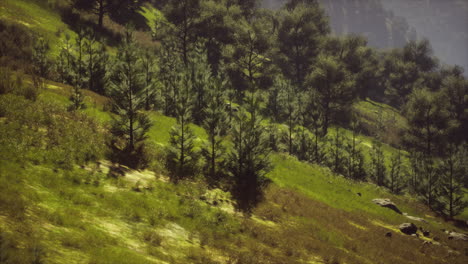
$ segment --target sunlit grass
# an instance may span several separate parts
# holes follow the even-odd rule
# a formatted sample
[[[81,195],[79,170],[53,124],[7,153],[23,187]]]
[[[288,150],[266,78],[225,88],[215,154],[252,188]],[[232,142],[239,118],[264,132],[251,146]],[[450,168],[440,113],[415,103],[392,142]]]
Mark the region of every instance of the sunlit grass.
[[[45,37],[51,46],[51,52],[54,56],[58,55],[60,45],[62,41],[62,37],[66,34],[70,35],[73,39],[77,34],[69,28],[61,19],[59,14],[51,9],[33,1],[21,0],[2,0],[0,3],[0,19],[15,22],[23,25],[29,28],[33,31]]]

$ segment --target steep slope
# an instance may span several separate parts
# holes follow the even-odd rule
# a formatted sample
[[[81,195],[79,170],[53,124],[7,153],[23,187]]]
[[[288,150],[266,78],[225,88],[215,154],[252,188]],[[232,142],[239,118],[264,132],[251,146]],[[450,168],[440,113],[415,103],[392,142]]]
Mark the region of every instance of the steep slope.
[[[108,173],[114,166],[106,161],[91,163],[81,168],[62,169],[48,163],[29,163],[22,165],[12,160],[2,160],[0,177],[2,189],[0,219],[2,246],[9,245],[18,250],[16,256],[30,256],[35,249],[40,250],[33,254],[46,263],[414,263],[464,263],[466,242],[449,240],[443,229],[457,230],[449,223],[445,223],[411,197],[391,195],[385,190],[368,183],[357,183],[333,174],[329,169],[304,163],[285,154],[278,153],[272,156],[274,170],[267,175],[271,182],[265,193],[265,199],[255,208],[251,217],[246,217],[235,211],[229,194],[218,189],[210,190],[200,179],[177,184],[169,183],[164,170],[148,171],[135,171],[123,168],[124,174]],[[150,134],[152,141],[162,147],[168,144],[168,135],[173,119],[154,112],[152,116],[155,126]],[[51,83],[37,100],[59,106],[68,103],[68,86]],[[104,99],[91,92],[87,92],[87,108],[84,112],[95,116],[104,127],[109,114],[102,111]],[[390,198],[403,211],[412,216],[424,218],[426,222],[418,222],[372,203],[373,198]],[[430,236],[411,237],[399,232],[398,225],[404,222],[413,222],[430,232]],[[194,127],[199,140],[205,137],[203,129]],[[8,116],[0,124],[8,124]],[[389,232],[393,233],[390,238],[384,236]]]

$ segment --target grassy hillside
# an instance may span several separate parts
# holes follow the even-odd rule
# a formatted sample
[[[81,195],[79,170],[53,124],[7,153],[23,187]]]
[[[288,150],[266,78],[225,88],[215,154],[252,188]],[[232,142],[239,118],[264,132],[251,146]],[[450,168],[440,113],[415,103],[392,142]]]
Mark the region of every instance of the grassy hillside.
[[[59,51],[59,47],[61,44],[61,38],[67,34],[73,39],[77,34],[69,28],[69,26],[62,22],[60,15],[56,12],[48,7],[45,1],[17,0],[2,0],[0,3],[0,19],[18,23],[27,27],[34,32],[46,38],[51,44],[51,53],[57,55]]]
[[[443,230],[464,231],[445,221],[415,199],[407,195],[397,196],[373,184],[352,181],[331,172],[328,168],[303,162],[284,153],[274,153],[271,158],[274,169],[266,175],[269,183],[264,192],[264,198],[254,209],[250,216],[237,211],[230,193],[209,187],[201,176],[175,184],[170,181],[164,166],[163,150],[168,146],[170,129],[176,123],[175,119],[154,111],[148,113],[153,124],[147,138],[156,162],[146,170],[133,170],[106,160],[106,144],[109,137],[108,130],[112,117],[109,99],[85,89],[85,108],[76,112],[69,112],[71,87],[46,80],[45,89],[41,90],[35,101],[11,94],[0,95],[0,216],[0,263],[50,263],[57,264],[80,263],[98,264],[141,263],[224,263],[228,264],[273,263],[465,263],[468,252],[466,241],[451,240]],[[61,35],[56,32],[73,34],[56,13],[35,1],[17,0],[0,1],[0,18],[22,24],[45,35],[53,43],[59,43]],[[353,106],[367,132],[377,131],[380,112],[385,120],[395,120],[399,128],[405,127],[405,120],[393,108],[370,101],[362,101]],[[425,218],[424,222],[409,219],[405,216],[371,203],[374,198],[390,198],[404,212],[411,216]],[[419,237],[408,236],[399,231],[398,224],[412,222],[430,232],[426,237],[418,230]],[[373,140],[370,136],[358,135],[365,157],[369,159]],[[200,145],[207,137],[206,131],[199,126],[191,125],[197,137],[195,145]],[[387,155],[396,152],[391,135],[382,148]],[[29,77],[24,75],[24,84],[31,85]],[[344,134],[349,135],[351,131],[339,128]],[[468,212],[461,218],[468,221]],[[331,134],[336,133],[337,128],[331,128]]]
[[[285,154],[273,154],[274,170],[267,175],[271,182],[265,193],[265,199],[254,210],[252,217],[246,217],[235,211],[229,194],[217,189],[211,190],[201,181],[197,180],[175,184],[169,182],[163,172],[128,170],[124,177],[108,177],[110,162],[91,163],[82,168],[64,169],[45,163],[23,165],[7,160],[1,161],[2,201],[0,223],[2,240],[15,246],[17,251],[38,249],[44,263],[412,263],[416,259],[422,263],[463,263],[465,242],[451,241],[440,229],[456,229],[436,216],[411,197],[390,195],[387,191],[372,184],[354,182],[334,174],[326,168],[301,162]],[[429,223],[415,222],[432,233],[429,237],[414,238],[403,234],[396,228],[399,224],[410,221],[406,217],[371,203],[373,198],[389,198],[396,202],[401,210],[413,216],[425,218]],[[149,139],[163,148],[167,144],[170,128],[176,121],[157,113],[150,113],[154,123]],[[87,108],[83,111],[105,126],[110,118],[110,113],[103,111],[106,100],[91,92],[86,92]],[[38,99],[63,108],[68,104],[68,87],[50,82]],[[206,137],[203,128],[193,126],[200,140]],[[393,232],[391,239],[384,236],[387,232]],[[425,240],[435,244],[422,245]],[[24,252],[16,256],[30,256]],[[16,193],[22,199],[14,199]]]

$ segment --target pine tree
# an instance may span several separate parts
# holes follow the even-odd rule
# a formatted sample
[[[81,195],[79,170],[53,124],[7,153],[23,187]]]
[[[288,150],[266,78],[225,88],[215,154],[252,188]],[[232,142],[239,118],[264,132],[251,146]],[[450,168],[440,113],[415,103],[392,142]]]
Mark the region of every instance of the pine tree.
[[[168,156],[168,167],[171,173],[171,177],[175,182],[188,177],[194,176],[198,163],[199,154],[195,149],[194,142],[196,138],[190,125],[192,118],[192,107],[193,103],[191,75],[189,72],[185,72],[180,74],[177,81],[177,86],[179,90],[176,107],[176,114],[177,124],[173,126],[170,132],[170,144]]]
[[[449,154],[442,161],[438,168],[439,175],[441,176],[439,190],[438,201],[440,204],[440,211],[451,218],[461,213],[468,206],[468,202],[465,198],[465,193],[463,185],[463,180],[468,171],[467,164],[467,148],[466,144],[459,147],[451,146],[448,149]]]
[[[345,156],[343,150],[343,149],[345,145],[344,138],[339,128],[337,128],[335,134],[333,135],[329,141],[330,143],[330,149],[329,153],[328,166],[336,173],[343,174],[345,173],[344,166],[343,166],[345,162]]]
[[[66,34],[59,55],[57,65],[57,72],[59,73],[60,77],[60,81],[65,84],[72,84],[73,82],[72,78],[73,72],[72,66],[74,63],[73,64],[72,46],[71,39],[70,35]]]
[[[351,133],[352,131],[351,137],[346,140],[344,145],[345,155],[345,162],[344,164],[345,168],[345,173],[348,178],[356,180],[364,180],[366,176],[364,168],[364,158],[361,150],[359,146],[360,142],[357,138],[357,127],[358,125],[356,121],[353,121],[351,125]]]
[[[81,90],[82,90],[82,82],[78,80],[78,76],[74,74],[71,77],[73,81],[72,94],[70,97],[70,99],[72,103],[69,108],[69,110],[75,111],[84,108],[84,96]]]
[[[234,180],[234,189],[232,193],[237,202],[238,208],[249,214],[254,206],[261,200],[262,190],[266,183],[265,175],[271,168],[269,157],[270,148],[262,125],[260,116],[258,114],[258,99],[254,97],[248,104],[248,111],[242,109],[236,114],[232,133],[233,143],[233,148],[229,156],[229,164],[228,169]]]
[[[375,140],[372,145],[370,173],[373,180],[377,185],[381,186],[385,186],[386,182],[387,173],[387,169],[385,165],[385,157],[384,153],[382,149],[382,143],[379,141]]]
[[[194,120],[196,124],[201,124],[204,119],[204,108],[206,107],[207,101],[206,97],[209,84],[211,80],[212,75],[206,52],[202,48],[197,46],[194,51],[190,53],[191,55],[191,59],[189,63],[191,71],[191,75],[192,79],[194,96],[194,106],[192,112]]]
[[[145,83],[145,110],[151,110],[156,101],[157,93],[157,84],[156,75],[157,69],[156,60],[152,52],[147,48],[142,54],[142,65],[144,73]]]
[[[205,119],[203,123],[203,126],[207,132],[208,136],[208,140],[201,150],[206,162],[205,173],[209,176],[211,180],[216,180],[218,179],[225,164],[226,158],[226,149],[224,145],[222,136],[226,131],[228,119],[225,109],[225,103],[226,97],[225,90],[227,83],[219,77],[212,79],[207,96],[208,105],[204,110]]]
[[[318,98],[315,91],[311,89],[309,97],[303,96],[309,102],[304,104],[308,105],[303,114],[303,125],[309,128],[313,135],[313,143],[311,146],[311,161],[319,164],[323,162],[326,158],[326,150],[324,142],[325,136],[322,111],[320,109],[320,104],[317,102]]]
[[[141,61],[138,53],[138,49],[133,38],[133,34],[131,30],[127,28],[122,45],[119,48],[113,72],[109,86],[110,90],[110,94],[114,104],[114,111],[116,114],[111,131],[115,137],[112,147],[113,147],[116,160],[133,167],[137,167],[141,165],[143,161],[143,157],[142,153],[144,146],[143,142],[146,138],[146,134],[151,126],[151,122],[146,114],[141,111],[144,109],[144,96],[145,84],[141,67]]]
[[[179,60],[174,47],[175,46],[170,43],[163,44],[162,47],[159,51],[158,58],[159,56],[159,70],[158,75],[160,78],[162,85],[162,100],[163,105],[162,109],[164,114],[170,116],[176,116],[176,104],[178,93],[178,85],[180,76],[178,76],[181,71],[184,71],[184,67],[181,61]]]
[[[88,33],[88,37],[85,39],[83,48],[84,52],[83,64],[85,68],[85,75],[87,79],[87,83],[86,84],[87,88],[100,94],[105,94],[105,90],[104,90],[106,79],[108,56],[104,45],[97,40],[94,34]]]
[[[390,162],[390,170],[388,174],[387,184],[386,184],[392,193],[399,194],[404,188],[406,184],[406,180],[405,177],[407,173],[407,169],[403,162],[402,157],[401,151],[402,150],[398,149],[398,152],[391,157]]]
[[[32,61],[34,73],[35,74],[41,77],[46,78],[47,78],[50,70],[51,64],[47,56],[50,49],[49,43],[42,37],[39,37],[35,42],[34,47],[33,45]]]
[[[436,205],[437,194],[438,188],[439,183],[440,183],[434,158],[427,156],[423,156],[422,161],[421,159],[420,166],[421,166],[418,170],[420,174],[419,178],[419,182],[416,187],[417,192],[423,199],[426,204],[432,208]]]
[[[280,101],[282,106],[282,120],[285,120],[288,127],[286,142],[288,149],[289,154],[293,155],[294,140],[294,136],[295,126],[297,125],[298,117],[298,106],[296,90],[289,81],[283,80],[279,80],[280,92]]]

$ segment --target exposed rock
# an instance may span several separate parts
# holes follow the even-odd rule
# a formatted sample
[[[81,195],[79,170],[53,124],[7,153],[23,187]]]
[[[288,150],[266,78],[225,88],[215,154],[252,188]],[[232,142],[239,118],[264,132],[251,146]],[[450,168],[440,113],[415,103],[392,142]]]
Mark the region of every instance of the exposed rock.
[[[409,219],[414,220],[412,221],[417,221],[427,223],[427,221],[425,219],[417,217],[411,216],[405,213],[403,215]]]
[[[390,199],[383,199],[377,198],[379,199],[373,199],[372,202],[380,206],[388,208],[395,211],[396,212],[400,214],[402,214],[402,213],[393,202],[390,201]]]
[[[416,226],[412,223],[404,223],[399,226],[400,231],[404,233],[404,234],[411,235],[416,235],[417,230],[418,230]]]
[[[430,236],[430,232],[426,230],[425,231],[424,229],[423,234],[425,237],[429,237]]]
[[[450,232],[449,235],[448,239],[468,241],[468,235],[462,233]]]

